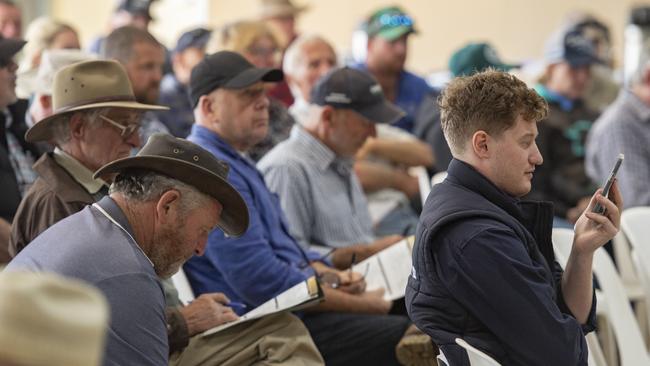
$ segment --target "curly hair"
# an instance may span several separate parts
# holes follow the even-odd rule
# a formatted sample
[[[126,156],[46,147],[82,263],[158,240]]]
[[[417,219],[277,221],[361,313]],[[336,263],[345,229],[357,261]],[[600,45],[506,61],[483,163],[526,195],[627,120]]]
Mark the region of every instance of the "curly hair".
[[[547,117],[548,108],[544,99],[522,81],[508,73],[490,69],[470,76],[454,78],[439,97],[439,103],[441,111],[441,123],[444,135],[453,154],[460,154],[464,151],[466,143],[476,131],[482,130],[493,136],[498,136],[506,130],[514,126],[516,119],[520,116],[529,121],[537,122]]]

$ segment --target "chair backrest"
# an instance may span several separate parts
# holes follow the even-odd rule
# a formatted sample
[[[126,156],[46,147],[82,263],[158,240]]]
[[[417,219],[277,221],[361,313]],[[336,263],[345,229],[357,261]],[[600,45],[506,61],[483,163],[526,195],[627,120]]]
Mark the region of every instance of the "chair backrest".
[[[621,228],[624,235],[633,249],[632,258],[637,270],[637,274],[646,294],[646,298],[650,300],[650,207],[636,207],[625,210],[622,214],[621,219]]]
[[[418,179],[421,201],[423,205],[431,190],[431,185],[429,176],[427,171],[425,167],[421,166],[418,166],[409,168],[409,174],[417,177]]]
[[[501,366],[498,362],[483,352],[474,347],[461,338],[456,338],[455,342],[466,350],[471,366]]]
[[[439,172],[434,175],[431,179],[431,186],[438,184],[444,181],[444,180],[447,176],[447,172],[445,171],[441,172]]]
[[[195,299],[195,295],[185,274],[181,267],[178,272],[172,276],[172,281],[178,292],[179,298],[183,304],[188,304]]]
[[[622,366],[645,365],[650,365],[650,359],[645,347],[642,334],[636,321],[622,281],[609,255],[603,248],[599,248],[594,254],[593,270],[605,299],[605,312],[614,332]],[[553,243],[557,258],[561,265],[565,266],[570,254],[573,243],[574,230],[566,229],[553,229]]]

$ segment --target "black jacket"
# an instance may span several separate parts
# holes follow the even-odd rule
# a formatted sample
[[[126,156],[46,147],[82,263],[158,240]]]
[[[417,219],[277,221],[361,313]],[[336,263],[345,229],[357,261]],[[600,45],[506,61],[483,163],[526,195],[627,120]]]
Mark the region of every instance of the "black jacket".
[[[20,192],[13,168],[10,161],[6,136],[5,119],[4,114],[0,113],[0,217],[11,223],[11,222],[20,202],[21,198]],[[25,123],[25,116],[28,106],[28,100],[20,100],[8,107],[13,119],[9,130],[18,141],[22,147],[24,151],[29,152],[36,161],[39,155],[37,148],[33,145],[25,142],[24,137],[27,127]]]
[[[491,355],[503,365],[587,365],[587,349],[583,332],[591,331],[595,322],[595,297],[587,326],[581,326],[574,318],[565,304],[559,287],[562,273],[554,258],[551,240],[552,226],[552,204],[544,202],[520,202],[504,193],[468,164],[455,159],[450,163],[447,180],[434,187],[426,202],[417,231],[413,257],[413,270],[406,289],[406,306],[412,321],[433,339],[450,361],[451,366],[469,365],[465,352],[454,341],[458,336]]]

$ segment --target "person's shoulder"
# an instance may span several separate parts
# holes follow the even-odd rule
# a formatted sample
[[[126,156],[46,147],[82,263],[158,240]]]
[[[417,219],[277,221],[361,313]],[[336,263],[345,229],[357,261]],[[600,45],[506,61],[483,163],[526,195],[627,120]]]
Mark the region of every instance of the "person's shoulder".
[[[307,163],[305,154],[297,153],[300,151],[300,147],[295,140],[290,138],[281,142],[274,147],[258,162],[257,166],[262,172],[281,167],[290,166],[300,166]]]
[[[429,85],[425,79],[409,71],[405,70],[402,73],[402,77],[405,83],[411,88],[417,88],[417,90],[423,93],[429,93],[435,90]]]

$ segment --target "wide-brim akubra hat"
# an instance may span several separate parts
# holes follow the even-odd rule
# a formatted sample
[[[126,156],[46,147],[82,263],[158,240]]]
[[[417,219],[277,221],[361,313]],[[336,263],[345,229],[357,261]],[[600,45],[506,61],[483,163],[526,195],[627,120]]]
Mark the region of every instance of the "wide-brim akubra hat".
[[[177,138],[167,134],[153,134],[136,156],[120,159],[107,164],[94,173],[95,178],[109,174],[118,173],[131,168],[153,171],[185,183],[214,198],[221,204],[223,208],[218,226],[229,236],[241,236],[248,227],[249,218],[247,206],[240,194],[227,182],[229,166],[201,147],[185,139]]]
[[[28,142],[47,141],[52,137],[52,124],[63,115],[76,111],[107,107],[143,110],[165,110],[169,107],[157,105],[150,105],[137,102],[127,74],[123,66],[114,60],[93,60],[76,63],[63,68],[55,74],[52,89],[53,115],[36,122],[27,132],[25,138]]]
[[[309,7],[305,5],[299,6],[295,5],[289,0],[261,0],[261,5],[259,13],[259,17],[262,19],[285,16],[295,16],[307,10]]]

